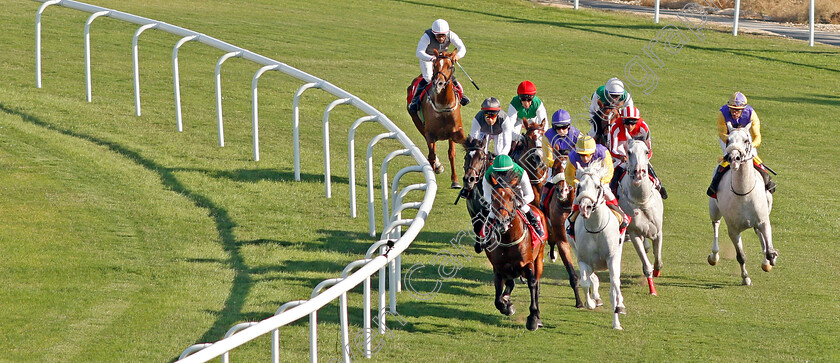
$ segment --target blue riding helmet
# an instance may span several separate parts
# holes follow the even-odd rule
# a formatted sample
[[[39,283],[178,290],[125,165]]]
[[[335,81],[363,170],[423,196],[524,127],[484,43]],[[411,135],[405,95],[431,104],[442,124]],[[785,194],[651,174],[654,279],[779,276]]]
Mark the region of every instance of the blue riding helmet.
[[[571,121],[570,115],[567,111],[562,109],[558,109],[552,116],[551,122],[552,126],[566,126],[570,125]]]

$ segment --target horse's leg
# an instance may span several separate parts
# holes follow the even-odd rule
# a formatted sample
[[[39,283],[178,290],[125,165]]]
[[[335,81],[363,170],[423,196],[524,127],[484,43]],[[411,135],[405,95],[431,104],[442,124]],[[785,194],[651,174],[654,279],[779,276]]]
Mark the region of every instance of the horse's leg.
[[[603,306],[603,302],[600,296],[599,290],[600,286],[600,279],[593,269],[591,273],[591,277],[590,278],[592,282],[593,296],[595,303],[596,306]]]
[[[727,225],[730,238],[731,239],[736,250],[736,257],[741,267],[742,285],[752,286],[751,280],[748,275],[745,265],[746,260],[746,256],[743,250],[743,246],[740,234],[736,229],[731,226]]]
[[[584,306],[588,309],[595,309],[597,303],[593,300],[592,293],[592,288],[593,282],[591,278],[594,274],[588,264],[579,260],[580,275],[581,277],[580,282],[580,286],[584,293]]]
[[[579,278],[574,268],[573,262],[571,258],[571,252],[570,247],[568,241],[560,240],[559,245],[560,257],[566,269],[569,279],[570,285],[574,292],[576,302],[575,305],[576,308],[582,308],[583,306],[579,295],[578,286]]]
[[[711,252],[712,252],[707,258],[709,264],[713,266],[719,261],[719,230],[721,215],[720,211],[717,205],[716,199],[712,198],[709,198],[709,211],[710,217],[712,224],[714,237]]]
[[[529,290],[530,291],[531,303],[529,307],[529,316],[527,317],[526,328],[531,331],[536,330],[542,325],[540,318],[538,303],[539,285],[539,281],[534,270],[537,266],[533,266],[530,268],[525,268],[525,273]]]
[[[768,220],[763,223],[758,225],[755,229],[758,236],[762,244],[763,251],[765,255],[762,266],[763,270],[769,272],[775,264],[778,253],[773,247],[772,242],[772,229]]]
[[[663,233],[661,229],[653,240],[654,258],[655,258],[653,276],[658,277],[660,276],[660,272],[663,266],[662,255],[662,251]]]
[[[618,246],[616,253],[608,258],[608,267],[610,278],[610,297],[612,305],[614,309],[613,316],[613,328],[619,330],[623,330],[619,321],[619,314],[626,314],[626,309],[623,303],[623,297],[620,290],[621,246]]]
[[[455,165],[456,148],[454,140],[450,139],[449,142],[449,146],[448,155],[450,163],[451,171],[451,189],[460,189],[463,187],[457,181],[457,173]]]
[[[427,134],[426,139],[429,149],[428,160],[433,169],[436,174],[443,172],[443,167],[440,163],[437,157],[436,152],[436,142],[431,138]]]
[[[648,258],[644,244],[645,240],[645,237],[637,234],[636,232],[630,232],[630,238],[642,263],[643,273],[647,280],[649,287],[649,293],[652,295],[657,295],[657,293],[652,279],[653,275],[653,268],[651,263]]]
[[[508,309],[509,305],[505,300],[505,295],[503,291],[503,287],[504,280],[500,273],[494,273],[494,283],[496,296],[495,301],[495,306],[502,314],[506,315],[510,315],[513,313]]]
[[[509,315],[511,315],[515,313],[515,309],[514,305],[511,300],[511,294],[514,287],[514,280],[512,279],[508,279],[506,280],[505,281],[505,288],[503,294],[506,299],[506,303],[509,311]]]

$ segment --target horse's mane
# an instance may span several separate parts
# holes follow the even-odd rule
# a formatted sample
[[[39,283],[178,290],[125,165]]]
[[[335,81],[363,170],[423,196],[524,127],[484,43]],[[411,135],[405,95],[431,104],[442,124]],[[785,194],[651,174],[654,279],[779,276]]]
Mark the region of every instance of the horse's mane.
[[[461,145],[464,147],[465,151],[470,151],[475,149],[482,148],[484,145],[484,140],[480,138],[474,138],[468,137],[464,143]]]

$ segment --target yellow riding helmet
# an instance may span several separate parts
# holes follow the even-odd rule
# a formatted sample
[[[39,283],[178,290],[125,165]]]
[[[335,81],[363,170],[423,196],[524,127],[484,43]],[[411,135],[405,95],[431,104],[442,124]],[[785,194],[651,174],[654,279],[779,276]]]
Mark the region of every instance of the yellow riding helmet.
[[[578,154],[585,155],[589,155],[595,153],[596,149],[596,142],[590,135],[585,135],[580,137],[577,141],[576,146],[576,150],[575,150]]]

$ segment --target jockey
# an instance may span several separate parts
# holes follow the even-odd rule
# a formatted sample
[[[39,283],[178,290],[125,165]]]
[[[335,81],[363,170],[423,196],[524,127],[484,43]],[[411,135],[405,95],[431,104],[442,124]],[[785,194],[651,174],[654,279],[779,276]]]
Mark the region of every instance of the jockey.
[[[518,192],[518,197],[515,199],[519,209],[526,217],[528,223],[534,228],[538,235],[542,236],[543,232],[537,219],[529,205],[535,198],[528,175],[522,167],[515,163],[511,157],[507,155],[502,154],[495,157],[492,164],[487,170],[483,179],[483,196],[488,205],[492,205],[492,194],[494,190],[490,180],[491,176],[495,176],[511,184],[512,189]],[[493,208],[490,208],[489,219],[491,219],[495,216]]]
[[[589,107],[590,119],[595,135],[589,134],[597,139],[604,137],[604,133],[609,131],[602,128],[603,117],[607,109],[619,109],[623,107],[634,106],[633,100],[629,92],[626,91],[623,82],[619,79],[615,77],[609,79],[605,85],[601,86],[593,93]]]
[[[761,143],[760,122],[756,112],[751,106],[747,105],[747,98],[740,92],[735,92],[730,98],[727,104],[721,107],[717,122],[719,140],[722,148],[725,152],[727,138],[729,131],[735,128],[749,128],[752,139],[752,146],[757,149]],[[707,191],[707,195],[715,199],[718,185],[723,175],[729,168],[729,162],[724,160],[717,167],[710,186]],[[754,166],[760,173],[764,181],[766,190],[771,193],[775,192],[776,186],[775,182],[770,179],[770,176],[761,159],[756,154],[753,159]]]
[[[566,110],[560,109],[553,114],[551,121],[551,128],[544,135],[548,142],[552,152],[548,153],[547,161],[547,165],[553,166],[554,158],[554,153],[567,156],[574,150],[576,142],[581,134],[579,130],[571,125],[571,116]],[[566,176],[557,174],[548,179],[541,192],[544,197],[541,203],[543,211],[548,211],[549,191]]]
[[[417,112],[419,99],[421,92],[429,83],[433,74],[433,64],[434,56],[433,50],[436,49],[440,52],[448,50],[450,44],[454,44],[458,52],[452,57],[454,63],[465,56],[466,50],[464,43],[458,35],[449,29],[449,25],[444,19],[437,19],[433,23],[431,28],[426,30],[419,40],[416,51],[416,55],[419,60],[421,72],[423,78],[418,85],[409,107],[412,112]],[[463,86],[455,79],[453,73],[453,83],[461,98],[460,102],[463,107],[471,101],[467,97],[463,95]]]
[[[493,97],[486,98],[481,106],[481,110],[475,116],[472,123],[471,131],[469,135],[470,138],[483,140],[487,138],[494,141],[496,155],[501,155],[508,154],[510,150],[513,133],[513,124],[512,120],[508,121],[508,117],[506,113],[501,110],[501,104],[499,100]],[[489,142],[485,142],[485,150],[489,150]]]
[[[608,185],[613,175],[613,166],[607,150],[603,145],[597,144],[593,138],[587,134],[579,138],[577,142],[575,151],[571,153],[568,166],[565,171],[565,179],[568,185],[573,186],[577,185],[576,173],[577,167],[584,168],[599,160],[603,161],[603,166],[608,171],[601,180],[602,184]],[[604,188],[604,196],[607,206],[617,214],[621,216],[620,233],[623,236],[630,222],[630,218],[621,210],[615,197],[609,188]],[[572,208],[572,212],[567,219],[568,223],[566,231],[568,236],[574,237],[574,223],[580,212],[579,206],[576,200]]]
[[[628,156],[628,141],[632,139],[642,141],[645,143],[649,151],[648,158],[652,158],[652,147],[649,127],[641,117],[638,108],[631,106],[620,109],[620,118],[610,126],[610,152],[616,161],[614,175],[610,183],[610,186],[614,194],[617,192],[617,187],[620,180],[625,171],[625,166]],[[656,175],[653,169],[652,164],[648,163],[648,173],[652,180],[656,188],[660,193],[663,199],[667,199],[667,193],[659,178]]]
[[[536,96],[536,86],[531,82],[526,80],[520,83],[517,89],[517,96],[512,99],[509,106],[508,113],[509,117],[515,118],[514,127],[514,133],[519,135],[526,119],[532,123],[536,122],[544,124],[544,131],[549,130],[549,124],[546,122],[547,118],[547,112],[540,98]]]

